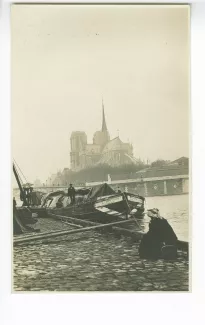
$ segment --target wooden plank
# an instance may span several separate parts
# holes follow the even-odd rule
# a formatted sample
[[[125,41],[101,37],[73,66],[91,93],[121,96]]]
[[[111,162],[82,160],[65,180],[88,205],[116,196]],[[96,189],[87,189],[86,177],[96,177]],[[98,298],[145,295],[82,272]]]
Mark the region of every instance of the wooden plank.
[[[113,225],[124,224],[130,222],[130,220],[124,220],[126,221],[121,221],[112,223],[104,224],[100,224],[88,227],[84,227],[84,228],[70,230],[53,232],[49,233],[44,233],[37,235],[32,236],[28,236],[25,238],[14,238],[14,242],[13,240],[14,245],[19,243],[23,243],[28,242],[35,240],[41,240],[43,239],[55,237],[67,235],[84,232],[99,229],[112,227]]]
[[[137,241],[138,241],[142,238],[143,234],[142,232],[138,231],[134,231],[116,226],[112,226],[112,231],[117,234],[131,237],[132,238]],[[99,223],[82,219],[77,219],[79,218],[65,216],[52,214],[53,213],[49,213],[49,217],[50,216],[59,220],[63,220],[61,219],[72,221],[70,222],[75,222],[81,225],[85,226],[98,225]],[[133,219],[129,219],[130,223],[132,220]]]
[[[179,250],[186,251],[188,252],[189,250],[189,243],[185,241],[178,240],[177,242],[177,246]]]
[[[61,220],[62,223],[67,225],[79,228],[82,228],[83,226],[77,224],[66,222],[68,221],[63,221]]]
[[[116,233],[131,237],[137,240],[139,240],[143,237],[143,233],[138,231],[133,231],[128,229],[122,228],[115,226],[113,226],[112,229]],[[77,222],[81,224],[82,225],[96,225],[99,224],[91,221],[90,221],[78,219],[73,218],[75,217],[70,217],[58,215],[53,214],[49,213],[50,216],[58,219],[62,218],[66,220],[70,220],[72,222]],[[177,246],[179,250],[180,250],[188,252],[189,248],[189,243],[186,241],[177,240]]]

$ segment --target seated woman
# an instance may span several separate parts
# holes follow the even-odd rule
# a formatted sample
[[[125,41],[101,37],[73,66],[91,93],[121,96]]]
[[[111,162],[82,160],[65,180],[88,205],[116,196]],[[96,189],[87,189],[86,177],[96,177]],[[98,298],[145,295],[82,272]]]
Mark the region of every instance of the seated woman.
[[[148,211],[148,215],[151,219],[149,226],[149,231],[144,235],[140,244],[139,250],[139,254],[141,258],[150,259],[157,259],[162,258],[173,259],[177,257],[177,237],[172,228],[169,224],[167,220],[160,216],[158,209],[152,209]]]

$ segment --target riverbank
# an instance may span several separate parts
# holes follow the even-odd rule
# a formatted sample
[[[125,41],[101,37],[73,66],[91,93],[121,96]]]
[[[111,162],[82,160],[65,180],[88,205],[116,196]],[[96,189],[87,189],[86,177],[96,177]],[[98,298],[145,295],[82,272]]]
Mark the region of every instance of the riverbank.
[[[140,260],[138,253],[139,243],[134,242],[130,239],[121,237],[117,238],[110,234],[104,234],[97,232],[87,232],[89,233],[71,235],[67,238],[54,239],[42,244],[36,244],[14,247],[13,251],[14,255],[13,262],[13,287],[14,291],[115,291],[188,291],[188,275],[189,271],[188,262],[186,255],[181,253],[176,261],[165,261],[161,260],[155,261]],[[62,230],[68,229],[69,226],[57,221],[46,219],[39,219],[39,224],[41,231]]]

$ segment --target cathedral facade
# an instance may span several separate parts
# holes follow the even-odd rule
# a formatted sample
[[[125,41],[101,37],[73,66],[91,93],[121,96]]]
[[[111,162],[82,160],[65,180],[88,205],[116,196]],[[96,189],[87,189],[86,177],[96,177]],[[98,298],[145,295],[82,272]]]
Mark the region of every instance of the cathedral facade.
[[[119,136],[113,139],[110,139],[109,132],[107,128],[104,109],[104,105],[102,105],[102,126],[101,130],[94,133],[93,140],[91,144],[87,143],[87,136],[85,132],[80,131],[76,131],[72,132],[70,140],[71,149],[70,156],[70,162],[71,170],[76,171],[89,167],[98,165],[103,164],[107,164],[114,167],[126,164],[130,164],[137,163],[137,160],[133,156],[133,148],[131,144],[122,142],[119,137]]]

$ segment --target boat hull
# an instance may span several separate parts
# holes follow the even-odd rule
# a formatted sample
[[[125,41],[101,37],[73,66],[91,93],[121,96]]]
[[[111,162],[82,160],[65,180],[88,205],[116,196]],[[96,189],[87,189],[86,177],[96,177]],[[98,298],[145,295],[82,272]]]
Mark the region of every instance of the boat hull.
[[[140,222],[144,217],[143,213],[144,211],[144,198],[134,195],[126,193],[120,193],[122,194],[107,195],[109,196],[99,197],[92,202],[85,202],[81,204],[70,205],[66,207],[58,208],[47,208],[48,214],[52,214],[58,216],[64,216],[71,217],[76,219],[95,222],[100,223],[104,223],[115,222],[125,220],[131,217],[131,211],[135,210],[135,217],[140,221],[138,225],[135,221],[131,226],[132,229],[137,227],[138,229],[142,230],[143,226],[140,226]]]

